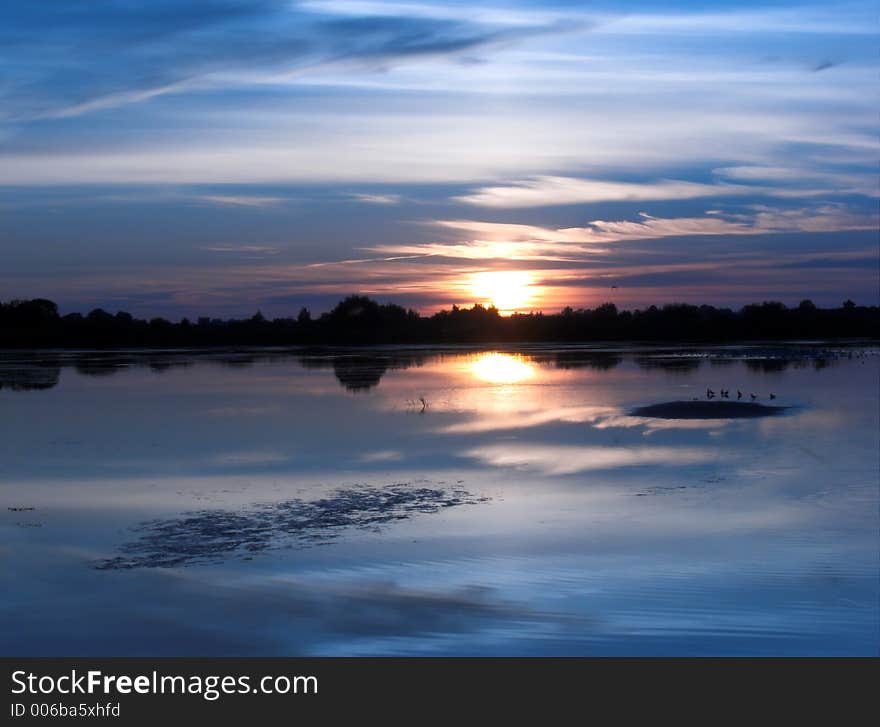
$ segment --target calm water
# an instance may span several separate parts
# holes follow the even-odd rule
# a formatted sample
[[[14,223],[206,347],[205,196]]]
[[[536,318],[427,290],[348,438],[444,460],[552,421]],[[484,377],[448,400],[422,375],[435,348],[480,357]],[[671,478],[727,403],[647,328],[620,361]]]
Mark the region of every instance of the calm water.
[[[572,348],[495,351],[384,349],[361,354],[258,351],[226,353],[0,354],[0,652],[4,654],[251,654],[255,655],[468,654],[874,654],[878,653],[878,350],[800,347],[778,348]],[[704,397],[708,386],[790,406],[783,416],[729,420],[646,419],[629,415],[639,405]]]

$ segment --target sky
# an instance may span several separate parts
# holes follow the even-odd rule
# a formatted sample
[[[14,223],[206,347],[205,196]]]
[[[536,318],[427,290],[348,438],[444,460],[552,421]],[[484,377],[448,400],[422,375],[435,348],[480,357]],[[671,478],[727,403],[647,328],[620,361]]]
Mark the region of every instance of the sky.
[[[295,315],[302,305],[320,313],[353,292],[431,312],[454,305],[495,304],[505,312],[590,307],[609,301],[627,309],[675,301],[733,306],[763,301],[878,304],[878,17],[875,2],[658,2],[292,0],[16,0],[0,8],[0,299],[43,297],[58,301],[63,313],[101,307],[149,317]]]

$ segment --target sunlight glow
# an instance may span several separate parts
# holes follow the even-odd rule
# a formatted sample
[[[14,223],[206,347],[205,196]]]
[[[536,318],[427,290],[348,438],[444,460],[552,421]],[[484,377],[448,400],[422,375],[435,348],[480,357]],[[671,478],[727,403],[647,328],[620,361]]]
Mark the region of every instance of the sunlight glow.
[[[476,377],[483,381],[495,384],[513,384],[532,378],[535,374],[534,366],[522,356],[498,353],[487,353],[479,356],[471,366],[471,370]]]
[[[527,307],[531,302],[535,291],[533,287],[534,277],[529,271],[487,271],[473,274],[470,278],[469,284],[476,301],[482,304],[493,305],[503,314],[508,314]]]

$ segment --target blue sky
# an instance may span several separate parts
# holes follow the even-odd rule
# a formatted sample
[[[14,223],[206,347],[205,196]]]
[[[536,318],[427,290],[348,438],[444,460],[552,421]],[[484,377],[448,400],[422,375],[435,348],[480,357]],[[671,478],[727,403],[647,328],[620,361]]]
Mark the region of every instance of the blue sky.
[[[351,291],[430,310],[492,297],[473,282],[494,271],[520,271],[529,291],[519,307],[549,310],[613,301],[626,308],[681,300],[731,305],[767,299],[838,304],[847,297],[872,305],[878,301],[877,7],[875,3],[554,3],[219,0],[74,0],[37,2],[4,3],[0,20],[0,298],[49,296],[67,311],[101,306],[146,315],[285,315],[305,304],[320,311]]]

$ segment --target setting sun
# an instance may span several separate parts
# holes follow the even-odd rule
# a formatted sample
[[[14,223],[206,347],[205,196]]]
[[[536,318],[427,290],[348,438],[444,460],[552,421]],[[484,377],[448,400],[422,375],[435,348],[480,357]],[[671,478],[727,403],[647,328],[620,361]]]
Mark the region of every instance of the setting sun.
[[[469,284],[476,301],[482,304],[495,306],[502,314],[509,314],[529,306],[532,301],[534,290],[533,286],[534,280],[533,275],[526,271],[488,271],[473,274],[470,279]]]

